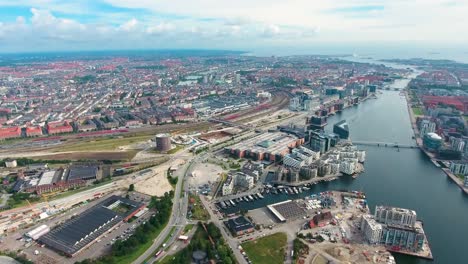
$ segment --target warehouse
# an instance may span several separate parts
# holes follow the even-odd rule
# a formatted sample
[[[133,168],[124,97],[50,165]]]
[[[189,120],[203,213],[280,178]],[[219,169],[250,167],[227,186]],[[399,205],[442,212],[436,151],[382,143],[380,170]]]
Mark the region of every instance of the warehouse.
[[[76,217],[55,228],[48,233],[39,238],[39,241],[47,246],[65,254],[70,257],[74,256],[80,252],[95,241],[110,229],[122,221],[127,220],[145,207],[141,204],[118,196],[111,196],[111,197],[85,211]]]
[[[93,180],[97,178],[97,176],[99,168],[97,165],[73,165],[69,167],[69,170],[67,180],[69,180],[67,181],[80,179],[81,180]]]
[[[291,200],[287,200],[287,201],[280,202],[275,204],[269,205],[267,207],[274,216],[281,222],[287,222],[285,221],[292,219],[296,219],[305,216],[306,214],[305,210],[296,202]]]

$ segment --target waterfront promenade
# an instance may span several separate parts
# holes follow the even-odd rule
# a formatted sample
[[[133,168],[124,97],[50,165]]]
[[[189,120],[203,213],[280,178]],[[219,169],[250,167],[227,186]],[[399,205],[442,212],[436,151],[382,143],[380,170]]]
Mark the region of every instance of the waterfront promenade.
[[[412,110],[412,105],[410,100],[409,99],[408,90],[405,90],[405,93],[404,93],[407,104],[408,111],[410,118],[412,127],[416,141],[417,146],[418,146],[437,167],[441,167],[437,165],[437,161],[438,161],[433,153],[431,153],[424,149],[421,137],[416,123],[416,119]],[[445,168],[441,168],[444,173],[452,180],[457,184],[464,193],[468,194],[468,188],[464,186],[464,182],[450,171],[449,169]]]

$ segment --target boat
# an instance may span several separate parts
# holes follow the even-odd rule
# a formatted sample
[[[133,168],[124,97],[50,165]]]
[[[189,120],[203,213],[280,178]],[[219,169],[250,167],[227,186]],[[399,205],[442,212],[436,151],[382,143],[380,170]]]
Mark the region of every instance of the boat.
[[[252,201],[255,199],[251,196],[253,195],[248,195],[249,200]]]
[[[310,188],[308,187],[304,187],[302,188],[306,191],[310,190]]]
[[[269,194],[270,193],[270,189],[267,189],[266,192],[266,194]]]
[[[303,191],[303,187],[298,187],[299,194],[300,193],[304,192]]]
[[[236,206],[236,204],[233,200],[229,200],[229,202],[230,202],[232,206]]]
[[[275,188],[274,190],[273,188],[272,193],[276,195],[277,193],[278,195],[278,192]]]
[[[241,198],[246,202],[248,202],[249,201],[247,197],[245,196]]]
[[[295,193],[294,192],[292,188],[288,188],[288,192],[291,194]]]
[[[295,194],[298,194],[299,193],[296,187],[293,187],[293,190]]]
[[[264,198],[262,194],[259,193],[257,194],[260,199],[263,199]]]
[[[221,208],[224,208],[222,209],[226,208],[226,204],[222,201],[218,204],[220,204]]]

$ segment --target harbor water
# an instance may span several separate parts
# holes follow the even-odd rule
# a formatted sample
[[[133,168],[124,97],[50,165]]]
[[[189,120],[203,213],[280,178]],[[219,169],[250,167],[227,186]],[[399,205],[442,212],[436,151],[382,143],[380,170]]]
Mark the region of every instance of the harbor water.
[[[396,255],[397,263],[409,264],[436,263],[446,264],[453,263],[468,263],[468,253],[466,249],[468,234],[468,196],[425,156],[420,149],[398,149],[391,147],[359,146],[366,151],[365,172],[356,179],[344,176],[337,180],[312,185],[310,190],[296,195],[276,194],[263,194],[265,198],[250,202],[241,202],[235,207],[228,208],[226,212],[239,210],[239,208],[248,209],[258,208],[276,202],[303,197],[310,194],[330,190],[353,190],[362,191],[366,193],[369,206],[373,212],[376,205],[386,205],[414,209],[418,215],[418,219],[423,221],[426,234],[431,247],[434,258],[433,262],[408,256]],[[331,130],[333,124],[343,119],[348,121],[352,140],[357,141],[398,143],[403,144],[410,144],[414,142],[413,133],[408,115],[406,101],[399,91],[383,91],[378,94],[378,99],[370,99],[357,106],[348,109],[329,118],[326,130]]]

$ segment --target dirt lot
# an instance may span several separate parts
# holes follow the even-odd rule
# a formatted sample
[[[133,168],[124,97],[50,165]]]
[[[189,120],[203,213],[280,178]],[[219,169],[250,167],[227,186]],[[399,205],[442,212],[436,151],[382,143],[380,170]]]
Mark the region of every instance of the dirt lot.
[[[194,168],[192,172],[192,176],[189,180],[191,185],[194,186],[198,186],[200,185],[212,183],[216,181],[220,175],[220,174],[224,172],[224,170],[219,166],[214,164],[208,163],[198,163]]]

